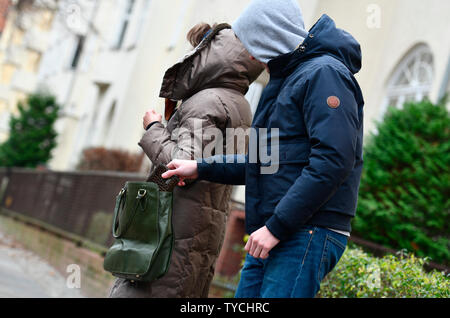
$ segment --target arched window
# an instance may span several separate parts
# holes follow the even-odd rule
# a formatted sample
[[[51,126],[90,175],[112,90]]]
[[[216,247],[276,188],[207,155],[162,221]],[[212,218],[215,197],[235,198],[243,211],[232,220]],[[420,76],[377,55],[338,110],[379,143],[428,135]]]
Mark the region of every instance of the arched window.
[[[387,85],[387,94],[381,110],[381,116],[385,113],[386,109],[390,106],[401,108],[405,102],[412,101],[420,101],[429,96],[432,86],[434,74],[433,65],[433,56],[428,46],[423,44],[420,44],[413,48],[399,64],[390,79]]]

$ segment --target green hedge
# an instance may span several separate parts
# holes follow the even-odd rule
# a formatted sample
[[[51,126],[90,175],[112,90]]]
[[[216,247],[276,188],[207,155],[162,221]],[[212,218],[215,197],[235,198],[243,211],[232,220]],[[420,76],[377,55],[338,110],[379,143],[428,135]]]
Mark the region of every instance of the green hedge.
[[[29,167],[33,168],[41,164],[46,164],[51,157],[51,152],[56,146],[56,140],[57,134],[54,128],[54,125],[58,117],[60,107],[57,103],[55,97],[46,93],[40,92],[29,95],[24,102],[19,102],[18,107],[19,115],[11,117],[9,124],[9,137],[4,143],[0,145],[0,166],[15,167]]]
[[[353,223],[354,235],[398,250],[406,249],[421,257],[429,257],[434,261],[450,265],[450,207],[449,203],[450,193],[450,116],[444,105],[434,105],[427,101],[419,103],[405,104],[402,110],[390,108],[383,121],[377,125],[377,133],[369,137],[364,153],[364,168],[360,187],[357,213]]]
[[[318,297],[346,297],[350,298],[359,297],[371,297],[411,298],[415,297],[426,298],[446,298],[450,297],[450,278],[444,274],[436,271],[428,273],[423,270],[424,259],[418,258],[413,255],[404,255],[400,257],[389,255],[382,258],[377,258],[369,255],[358,248],[347,248],[341,259],[334,270],[328,275],[322,283]]]

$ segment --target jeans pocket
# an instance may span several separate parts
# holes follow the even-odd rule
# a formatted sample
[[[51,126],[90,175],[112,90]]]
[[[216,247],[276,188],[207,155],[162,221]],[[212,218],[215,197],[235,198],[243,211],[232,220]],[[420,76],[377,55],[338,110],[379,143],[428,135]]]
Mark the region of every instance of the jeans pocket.
[[[342,235],[337,234],[339,238],[334,237],[327,233],[326,237],[323,250],[321,261],[318,273],[318,281],[321,282],[329,272],[331,272],[338,262],[345,250],[347,242],[347,238]]]

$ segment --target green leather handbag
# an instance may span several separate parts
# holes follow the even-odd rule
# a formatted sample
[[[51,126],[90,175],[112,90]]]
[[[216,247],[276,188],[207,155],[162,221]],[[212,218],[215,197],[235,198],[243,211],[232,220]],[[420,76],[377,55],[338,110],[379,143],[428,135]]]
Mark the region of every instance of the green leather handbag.
[[[153,281],[163,276],[168,270],[172,252],[174,236],[172,226],[172,192],[179,180],[176,176],[169,179],[162,179],[161,174],[168,169],[160,164],[149,177],[146,182],[139,182],[127,181],[124,186],[116,197],[112,233],[115,241],[106,254],[104,260],[104,269],[117,277],[139,281]]]

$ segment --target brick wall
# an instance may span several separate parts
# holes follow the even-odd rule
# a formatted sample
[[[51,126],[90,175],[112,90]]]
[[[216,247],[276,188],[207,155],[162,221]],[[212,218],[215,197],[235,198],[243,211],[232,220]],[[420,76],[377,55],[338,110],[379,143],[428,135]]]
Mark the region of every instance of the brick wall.
[[[10,4],[10,0],[0,0],[0,34],[1,34],[4,28],[6,20],[8,9]]]
[[[235,276],[239,271],[241,267],[242,255],[243,240],[245,233],[245,222],[244,224],[245,214],[243,210],[232,210],[228,219],[227,227],[224,241],[220,255],[216,264],[216,274],[229,277]]]

